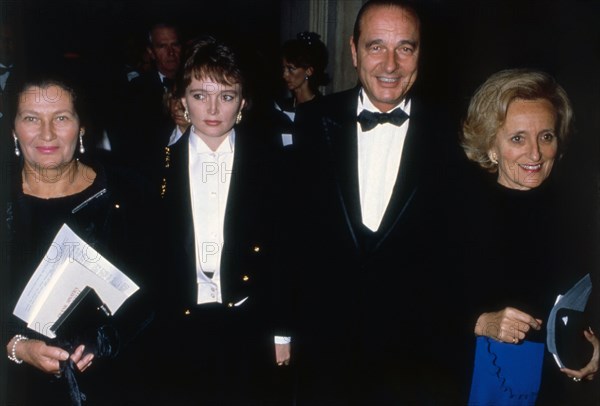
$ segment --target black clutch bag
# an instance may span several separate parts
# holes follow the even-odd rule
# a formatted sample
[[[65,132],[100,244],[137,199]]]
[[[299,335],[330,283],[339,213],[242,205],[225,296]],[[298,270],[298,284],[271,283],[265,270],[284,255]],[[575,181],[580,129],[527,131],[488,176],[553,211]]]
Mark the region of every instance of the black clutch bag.
[[[85,345],[84,355],[92,352],[96,358],[103,358],[115,356],[118,348],[118,335],[110,323],[111,313],[94,290],[87,286],[72,302],[50,329],[56,334],[53,344],[67,351],[72,354],[79,345]],[[69,395],[73,406],[82,406],[86,396],[80,391],[75,372],[76,368],[75,364],[72,360],[60,361],[61,376],[66,380]]]
[[[592,358],[593,352],[592,344],[586,340],[583,332],[588,328],[589,324],[583,312],[566,308],[561,308],[556,312],[555,333],[555,338],[557,354],[564,366],[569,369],[578,370],[586,366]]]
[[[85,344],[85,353],[93,353],[97,356],[110,356],[116,341],[116,333],[110,324],[111,314],[93,288],[86,287],[72,302],[50,329],[56,334],[55,344],[71,353],[81,344]]]

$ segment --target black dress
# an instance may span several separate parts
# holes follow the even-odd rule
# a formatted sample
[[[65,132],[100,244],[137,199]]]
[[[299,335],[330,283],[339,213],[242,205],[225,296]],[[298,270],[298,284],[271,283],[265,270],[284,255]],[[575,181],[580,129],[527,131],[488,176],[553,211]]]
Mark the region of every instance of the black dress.
[[[479,315],[485,312],[498,311],[511,306],[543,321],[541,330],[528,332],[527,340],[546,344],[546,321],[558,295],[564,293],[590,270],[583,267],[572,251],[572,240],[585,237],[574,235],[568,231],[571,225],[559,184],[551,178],[539,187],[528,191],[508,189],[489,179],[478,178],[462,195],[463,200],[462,226],[456,229],[462,243],[457,245],[465,271],[465,293],[466,324],[472,333]],[[573,386],[574,382],[560,372],[552,356],[546,349],[544,353],[541,388],[536,404],[543,405],[575,404],[574,400],[585,392],[584,385]]]
[[[103,354],[108,357],[114,357],[120,352],[126,353],[127,344],[138,334],[152,317],[152,309],[147,303],[149,281],[146,273],[149,236],[143,225],[148,220],[144,214],[151,206],[151,200],[144,196],[144,188],[134,175],[124,172],[107,171],[100,165],[93,165],[96,176],[88,188],[77,194],[59,198],[45,199],[23,194],[20,182],[20,171],[15,171],[12,200],[9,202],[6,221],[9,238],[8,250],[9,256],[8,278],[10,286],[7,311],[12,313],[3,315],[9,322],[8,328],[3,329],[3,342],[7,343],[15,334],[22,334],[30,338],[42,339],[52,345],[56,345],[44,336],[26,327],[25,323],[12,314],[13,309],[29,279],[43,258],[58,230],[65,223],[80,237],[139,285],[140,289],[122,306],[109,323],[120,335],[111,342],[112,350]],[[8,404],[23,405],[64,405],[70,403],[67,384],[64,378],[59,379],[50,374],[46,374],[26,364],[17,365],[4,358],[3,362],[7,362]],[[97,353],[96,360],[90,369],[77,377],[79,387],[88,399],[87,404],[108,404],[115,391],[109,390],[111,379],[119,380],[123,377],[114,363],[100,361]],[[80,209],[73,213],[75,207]]]

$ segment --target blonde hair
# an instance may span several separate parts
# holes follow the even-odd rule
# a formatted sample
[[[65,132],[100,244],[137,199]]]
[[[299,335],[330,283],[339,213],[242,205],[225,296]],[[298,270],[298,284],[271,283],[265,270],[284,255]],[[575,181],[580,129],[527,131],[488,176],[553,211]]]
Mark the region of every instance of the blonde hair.
[[[468,109],[467,116],[462,125],[461,145],[469,159],[477,163],[483,168],[493,173],[498,169],[490,159],[488,152],[494,144],[496,135],[499,129],[505,122],[508,108],[511,103],[517,99],[524,100],[534,100],[541,99],[549,101],[555,109],[557,118],[556,128],[560,151],[564,148],[571,131],[571,126],[573,113],[569,99],[565,91],[550,75],[545,72],[527,69],[511,69],[500,71],[490,76],[476,91],[472,97]]]

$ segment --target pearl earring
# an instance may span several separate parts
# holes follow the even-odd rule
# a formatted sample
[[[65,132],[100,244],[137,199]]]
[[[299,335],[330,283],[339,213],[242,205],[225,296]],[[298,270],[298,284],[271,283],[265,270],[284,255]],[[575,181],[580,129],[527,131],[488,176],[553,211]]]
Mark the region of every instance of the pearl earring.
[[[79,143],[80,141],[79,152],[82,154],[86,153],[85,152],[85,148],[83,144],[83,138],[84,132],[82,129],[79,134]]]
[[[21,155],[19,147],[18,142],[16,135],[13,134],[15,147],[14,151],[15,155],[15,156],[19,157]]]

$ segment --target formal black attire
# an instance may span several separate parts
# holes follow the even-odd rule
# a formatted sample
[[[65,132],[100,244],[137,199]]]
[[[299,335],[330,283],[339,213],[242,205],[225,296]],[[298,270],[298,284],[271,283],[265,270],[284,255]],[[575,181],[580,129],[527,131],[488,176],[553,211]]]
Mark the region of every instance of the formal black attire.
[[[112,152],[124,163],[135,168],[144,173],[152,183],[156,185],[160,184],[160,178],[164,156],[164,149],[168,144],[169,139],[174,123],[164,102],[166,93],[172,85],[163,83],[157,70],[152,70],[133,79],[129,84],[129,92],[124,110],[125,114],[119,125],[115,125],[116,137],[119,140],[117,144],[121,149]]]
[[[426,107],[416,95],[411,95],[411,113],[399,170],[391,198],[378,231],[373,232],[362,224],[359,195],[357,141],[357,109],[359,92],[358,88],[324,97],[314,103],[299,106],[296,117],[298,136],[294,148],[288,149],[296,173],[289,196],[296,223],[289,224],[290,241],[284,246],[292,250],[287,254],[294,277],[291,283],[295,321],[293,355],[298,371],[298,404],[452,404],[456,387],[450,378],[453,365],[448,360],[453,335],[447,330],[452,323],[442,312],[452,306],[446,299],[452,296],[453,270],[446,269],[443,239],[444,199],[442,170],[449,155],[446,147],[453,139],[444,126],[445,120]]]
[[[565,293],[590,270],[582,257],[577,258],[569,248],[576,238],[586,238],[584,232],[577,236],[567,231],[571,226],[559,185],[552,176],[539,187],[526,191],[510,189],[499,184],[490,177],[475,176],[461,194],[464,211],[456,218],[462,224],[456,227],[460,250],[466,275],[465,280],[466,295],[470,307],[467,327],[473,332],[478,316],[485,312],[499,311],[507,307],[513,307],[543,321],[541,330],[528,332],[526,340],[546,344],[548,317],[558,295]],[[576,383],[560,372],[550,352],[545,348],[540,391],[536,404],[545,405],[590,404],[585,401],[592,384],[585,382]],[[581,348],[592,348],[581,332]]]
[[[87,396],[89,405],[114,403],[120,397],[113,389],[118,381],[122,386],[127,384],[126,364],[118,364],[121,354],[127,354],[135,338],[153,318],[153,310],[147,301],[149,288],[148,267],[153,259],[149,257],[152,238],[146,226],[147,222],[146,209],[151,207],[152,201],[139,177],[127,171],[108,169],[99,164],[90,164],[97,174],[90,186],[78,193],[64,197],[45,199],[23,194],[21,183],[21,164],[16,164],[11,172],[13,181],[12,198],[8,205],[5,220],[9,240],[7,277],[10,288],[9,293],[10,314],[4,315],[9,322],[2,334],[3,342],[6,343],[17,333],[65,348],[64,336],[52,340],[26,327],[23,321],[12,315],[12,311],[29,279],[45,255],[54,237],[61,227],[65,223],[82,239],[132,279],[141,288],[127,300],[113,317],[106,320],[103,331],[109,333],[104,341],[97,341],[102,347],[94,345],[97,339],[95,330],[89,330],[81,340],[87,340],[87,333],[91,334],[86,345],[86,352],[95,352],[96,359],[90,369],[76,378],[82,393]],[[64,377],[57,378],[24,364],[18,365],[3,357],[3,362],[8,363],[8,404],[25,405],[70,404],[69,388]],[[102,361],[103,357],[116,359]]]
[[[150,361],[159,363],[159,375],[154,377],[158,394],[149,400],[150,404],[225,404],[230,405],[269,404],[272,400],[268,388],[275,365],[274,350],[275,321],[273,300],[271,294],[274,281],[272,272],[277,238],[276,202],[277,198],[277,149],[265,130],[258,132],[236,125],[233,164],[226,207],[224,226],[224,240],[220,264],[222,303],[197,304],[196,246],[192,210],[189,169],[189,137],[195,137],[190,128],[169,150],[163,188],[164,216],[166,221],[165,240],[167,264],[163,272],[159,301],[161,310],[155,324],[158,356]],[[247,297],[246,302],[236,304]]]
[[[294,122],[295,120],[296,106],[293,98],[289,97],[277,102],[270,118],[269,117],[269,122],[273,122],[275,126],[282,135],[281,141],[284,147],[293,144],[296,134]],[[316,101],[322,97],[321,93],[316,93],[314,98],[302,104],[317,102]],[[295,115],[293,120],[290,116],[290,113]]]

